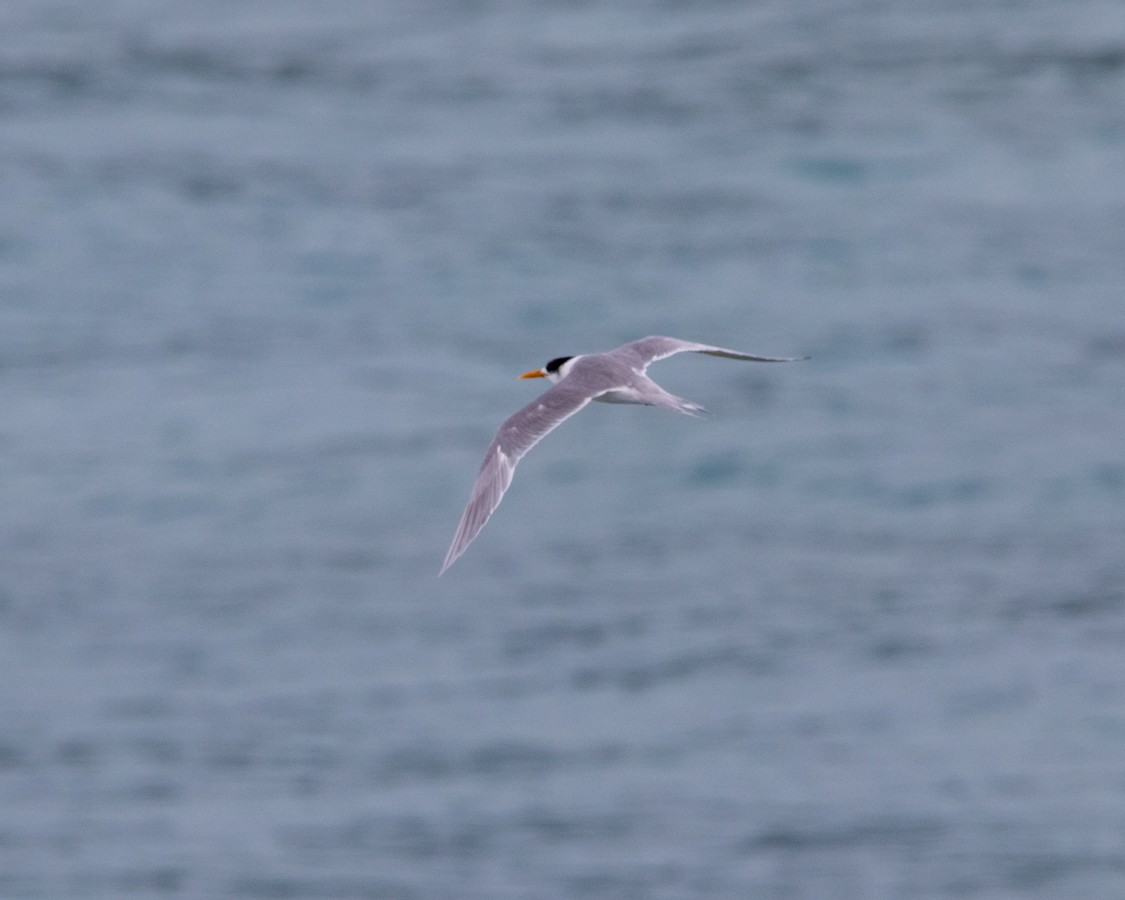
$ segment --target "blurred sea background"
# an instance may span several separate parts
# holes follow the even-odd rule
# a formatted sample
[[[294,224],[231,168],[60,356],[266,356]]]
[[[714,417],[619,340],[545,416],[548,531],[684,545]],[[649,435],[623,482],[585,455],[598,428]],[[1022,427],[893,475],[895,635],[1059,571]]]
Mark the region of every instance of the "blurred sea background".
[[[1125,7],[1116,0],[870,0],[417,2],[405,0],[6,0],[0,7],[0,896],[7,898],[980,898],[1125,897]],[[559,355],[602,350],[653,332],[811,361],[771,367],[682,355],[652,370],[659,383],[714,413],[704,422],[652,409],[595,405],[566,423],[525,460],[503,505],[468,553],[439,581],[437,571],[494,428],[542,387],[514,377]]]

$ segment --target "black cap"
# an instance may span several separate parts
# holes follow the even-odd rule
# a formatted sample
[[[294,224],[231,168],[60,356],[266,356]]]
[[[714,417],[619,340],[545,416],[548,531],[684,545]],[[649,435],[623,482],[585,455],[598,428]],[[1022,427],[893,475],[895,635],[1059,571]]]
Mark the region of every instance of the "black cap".
[[[546,364],[545,369],[547,372],[554,373],[558,371],[563,364],[573,358],[572,356],[566,356],[553,359]]]

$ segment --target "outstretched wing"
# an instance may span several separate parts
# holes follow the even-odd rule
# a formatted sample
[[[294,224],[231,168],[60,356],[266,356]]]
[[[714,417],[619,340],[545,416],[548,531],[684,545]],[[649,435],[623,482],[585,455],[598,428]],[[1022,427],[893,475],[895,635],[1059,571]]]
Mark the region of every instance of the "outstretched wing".
[[[547,434],[594,399],[602,390],[592,390],[581,380],[573,380],[568,376],[510,417],[502,424],[489,447],[473,487],[472,492],[442,566],[439,576],[468,548],[500,503],[511,482],[516,466],[522,457]]]
[[[754,355],[709,345],[663,336],[650,336],[623,345],[612,352],[627,358],[642,372],[652,363],[682,352],[695,352],[720,357],[759,362],[784,362],[795,361],[808,357],[777,357]]]

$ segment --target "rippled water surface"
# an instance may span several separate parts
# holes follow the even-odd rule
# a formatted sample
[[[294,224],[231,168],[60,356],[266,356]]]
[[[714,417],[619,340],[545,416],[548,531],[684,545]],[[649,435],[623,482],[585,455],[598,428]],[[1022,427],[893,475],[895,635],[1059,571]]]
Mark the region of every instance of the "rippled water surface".
[[[1115,2],[501,3],[9,0],[0,10],[0,889],[5,898],[1120,898],[1125,887],[1125,16]],[[540,387],[513,377],[558,355],[601,349],[653,332],[811,361],[777,367],[682,355],[651,370],[659,382],[714,413],[702,422],[648,408],[591,406],[527,457],[503,506],[462,560],[435,576],[494,428]]]

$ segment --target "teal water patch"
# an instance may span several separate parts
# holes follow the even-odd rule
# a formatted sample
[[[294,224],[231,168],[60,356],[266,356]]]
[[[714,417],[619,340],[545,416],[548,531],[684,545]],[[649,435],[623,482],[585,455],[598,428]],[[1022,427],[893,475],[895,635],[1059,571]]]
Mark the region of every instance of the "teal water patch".
[[[745,461],[743,455],[737,451],[728,451],[706,455],[696,462],[692,468],[688,480],[689,484],[710,487],[715,487],[725,485],[737,480],[743,473],[745,469]]]
[[[816,492],[826,496],[912,510],[919,510],[944,505],[953,505],[977,502],[989,496],[992,492],[987,479],[979,478],[953,478],[898,485],[886,484],[870,473],[850,476],[829,476],[815,480],[811,485]]]
[[[1094,484],[1098,489],[1118,496],[1125,491],[1125,464],[1114,463],[1095,466],[1092,473],[1092,479]]]
[[[794,161],[793,169],[809,180],[847,185],[857,184],[867,179],[873,169],[870,164],[859,160],[843,157],[815,157]]]
[[[925,508],[940,504],[956,504],[972,502],[980,499],[988,494],[988,485],[984,479],[972,478],[964,478],[920,483],[897,489],[893,493],[899,504],[908,508]]]

